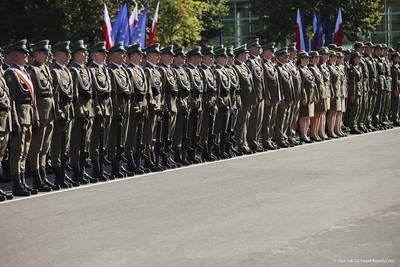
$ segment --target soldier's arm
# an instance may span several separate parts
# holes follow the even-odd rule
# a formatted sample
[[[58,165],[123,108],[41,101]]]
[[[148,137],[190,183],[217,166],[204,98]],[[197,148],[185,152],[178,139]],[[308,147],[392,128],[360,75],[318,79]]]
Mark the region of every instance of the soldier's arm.
[[[15,92],[17,89],[18,85],[16,80],[17,78],[13,71],[9,70],[5,73],[4,77],[6,78],[7,86],[8,86],[10,90],[10,96],[11,112],[11,116],[12,122],[13,124],[18,123],[19,123],[18,115],[17,114],[17,110],[15,102]]]
[[[79,92],[78,85],[79,87],[79,82],[77,78],[77,74],[76,71],[78,70],[74,70],[72,67],[70,71],[72,77],[73,87],[73,104],[75,116],[75,119],[79,119],[81,117],[85,116],[85,113],[83,108],[80,102],[79,97]]]
[[[98,95],[96,85],[96,80],[95,71],[91,69],[89,69],[89,74],[91,78],[92,86],[92,90],[94,111],[94,116],[96,117],[100,115],[106,116],[103,114],[101,106],[98,100]]]
[[[114,72],[111,70],[108,71],[108,72],[110,79],[111,98],[112,102],[113,112],[113,116],[116,117],[120,115],[121,115],[120,109],[119,108],[117,96],[117,92],[116,77],[114,77]]]
[[[27,71],[31,79],[33,85],[34,91],[34,103],[35,101],[34,108],[34,120],[37,121],[35,120],[39,121],[40,119],[40,117],[37,106],[37,91],[39,91],[35,89],[38,87],[37,80],[38,82],[38,80],[36,76],[37,73],[34,70],[32,66],[28,68]]]

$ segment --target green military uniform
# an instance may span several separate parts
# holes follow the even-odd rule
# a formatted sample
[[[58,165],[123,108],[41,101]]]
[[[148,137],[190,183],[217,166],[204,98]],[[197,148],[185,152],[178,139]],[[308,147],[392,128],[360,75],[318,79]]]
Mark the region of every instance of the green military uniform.
[[[2,71],[0,71],[0,162],[5,156],[9,139],[9,134],[11,130],[11,114],[10,109],[11,111],[10,98],[10,92],[5,79],[4,78]]]
[[[190,108],[189,119],[188,134],[191,141],[191,148],[188,152],[188,160],[194,163],[198,163],[202,161],[195,156],[195,152],[193,138],[195,132],[197,137],[200,133],[202,123],[203,115],[203,93],[204,87],[203,80],[202,76],[198,67],[189,62],[186,71],[187,72],[191,90],[190,93],[189,104]],[[201,52],[201,47],[196,47],[187,54],[187,58],[194,56],[203,56]],[[196,118],[197,120],[197,124],[195,124]]]
[[[50,70],[46,65],[34,60],[33,64],[27,69],[32,81],[35,91],[36,109],[35,116],[35,120],[40,122],[40,127],[34,127],[31,145],[29,155],[31,174],[34,180],[34,187],[42,191],[48,191],[52,188],[57,190],[60,186],[55,186],[49,183],[45,176],[46,158],[47,154],[50,148],[54,125],[55,113],[55,106],[53,96],[53,83]],[[48,43],[49,43],[48,39],[32,45],[33,52],[40,51],[49,52]],[[47,185],[52,187],[44,187],[41,180]]]
[[[184,122],[184,118],[189,115],[190,103],[190,90],[191,88],[189,78],[187,72],[180,66],[176,64],[172,64],[171,67],[175,71],[177,82],[178,95],[177,102],[177,115],[175,132],[173,138],[173,142],[172,147],[174,151],[175,155],[175,161],[184,165],[188,165],[190,163],[186,161],[186,157],[181,150],[183,133]],[[185,47],[179,47],[173,51],[175,55],[180,55],[186,57],[183,51]],[[190,133],[186,130],[186,137],[190,136]]]
[[[301,103],[304,99],[307,101],[306,105],[300,104],[300,108],[299,115],[301,117],[314,117],[314,103],[318,98],[318,92],[316,86],[316,80],[314,76],[312,71],[306,66],[300,64],[299,68],[301,80]],[[308,53],[304,52],[300,52],[297,56],[298,58],[299,61],[301,57],[309,57]]]
[[[380,116],[383,127],[388,128],[393,127],[389,125],[389,114],[391,107],[391,103],[392,85],[391,68],[391,64],[389,61],[389,59],[384,56],[383,55],[383,60],[385,68],[386,85],[385,85],[383,93],[383,103],[384,103],[381,107],[381,112]]]
[[[316,109],[322,100],[322,96],[324,93],[324,81],[323,76],[320,70],[317,65],[313,65],[311,62],[308,66],[309,69],[313,75],[315,79],[314,79],[316,86],[316,99],[320,100],[319,101],[318,104],[314,104],[314,113],[319,112],[321,112]],[[312,51],[308,53],[310,57],[317,56],[319,56],[319,53],[315,51]]]
[[[340,113],[341,109],[340,88],[340,80],[339,73],[336,67],[337,66],[333,64],[328,61],[326,64],[330,72],[330,78],[331,92],[330,96],[335,98],[330,102],[330,110],[339,111]],[[335,55],[337,54],[333,52]]]
[[[94,107],[94,114],[95,118],[93,121],[92,132],[90,144],[90,156],[93,167],[93,171],[92,176],[102,181],[108,179],[104,175],[100,173],[99,149],[103,149],[108,142],[113,111],[111,96],[111,82],[108,70],[104,65],[99,65],[96,61],[92,61],[89,67],[91,77],[93,98],[95,98],[97,103]],[[105,42],[101,42],[89,49],[91,54],[98,52],[108,52],[105,48]],[[103,142],[103,148],[100,148],[100,130],[102,126],[104,127]]]
[[[373,54],[369,55],[366,53],[363,54],[363,60],[368,70],[368,75],[369,79],[368,86],[369,91],[368,92],[368,102],[367,106],[368,108],[367,113],[367,117],[365,123],[367,128],[374,131],[376,130],[376,128],[372,126],[372,114],[374,109],[375,109],[377,94],[377,71],[375,61],[372,55]],[[372,43],[368,42],[364,44],[365,47],[372,46]]]
[[[128,171],[134,172],[137,174],[142,174],[150,171],[144,169],[140,166],[136,166],[134,160],[134,154],[138,149],[136,145],[137,143],[137,132],[139,122],[143,124],[144,123],[144,119],[147,115],[147,101],[146,97],[148,92],[148,87],[146,82],[146,78],[145,74],[143,70],[140,66],[136,65],[131,61],[127,68],[128,73],[131,78],[132,89],[131,94],[132,94],[129,119],[128,134],[125,145],[125,154],[128,160],[128,164],[127,167]],[[137,53],[142,54],[141,43],[138,43],[127,48],[127,54]]]
[[[381,114],[382,110],[385,105],[384,91],[386,90],[387,84],[386,73],[386,69],[383,56],[379,56],[375,53],[373,57],[374,58],[377,74],[377,83],[376,90],[377,92],[375,108],[374,108],[372,116],[372,125],[376,128],[383,129],[382,125]],[[380,49],[383,47],[379,44],[375,45],[375,49]]]
[[[391,68],[392,86],[391,90],[392,94],[391,97],[391,104],[392,118],[393,126],[400,126],[399,114],[400,104],[399,96],[400,86],[400,63],[395,61],[396,58],[400,58],[400,53],[396,52],[391,55],[391,57],[393,61]]]
[[[5,73],[4,76],[10,91],[12,130],[10,163],[11,177],[13,181],[13,195],[25,196],[38,193],[37,189],[32,189],[25,184],[25,179],[24,175],[26,158],[27,158],[32,136],[32,125],[35,119],[34,115],[35,109],[34,89],[29,75],[24,68],[24,67],[14,62]],[[22,40],[8,47],[8,49],[12,57],[14,52],[23,53],[28,53],[26,46],[26,40]]]
[[[269,105],[264,105],[264,112],[262,132],[262,143],[263,147],[269,149],[273,150],[277,149],[277,148],[272,140],[276,121],[276,117],[278,108],[278,104],[283,98],[283,93],[282,89],[279,85],[278,75],[278,71],[273,63],[264,56],[261,62],[264,69],[264,78],[265,96],[265,100],[269,100]],[[275,50],[275,43],[269,43],[261,47],[263,50],[270,49]]]
[[[249,128],[247,134],[248,144],[250,148],[254,151],[262,152],[264,149],[260,148],[259,139],[261,132],[263,123],[264,109],[265,90],[264,85],[263,79],[264,79],[263,69],[260,58],[250,54],[249,58],[246,62],[246,64],[252,72],[253,82],[253,89],[255,93],[257,98],[257,102],[256,107],[252,109],[251,114],[249,120]],[[251,42],[247,44],[247,48],[254,47],[261,47],[258,42],[258,37]]]
[[[233,67],[238,75],[239,79],[240,88],[242,89],[241,95],[241,99],[242,105],[239,109],[236,125],[235,132],[236,130],[236,139],[237,143],[238,151],[246,154],[250,154],[254,153],[250,149],[248,143],[246,139],[249,125],[249,120],[252,108],[251,106],[257,104],[257,95],[253,87],[253,79],[251,71],[244,62],[242,62],[236,59]],[[248,52],[247,48],[247,44],[246,44],[234,49],[235,56],[244,52]]]
[[[358,64],[352,63],[348,71],[348,90],[349,98],[354,95],[356,96],[354,102],[350,98],[349,103],[349,126],[352,134],[358,134],[362,133],[360,128],[358,130],[359,123],[358,125],[359,118],[361,111],[361,104],[363,93],[363,72],[362,67]],[[360,57],[360,55],[357,51],[350,56],[353,58]]]

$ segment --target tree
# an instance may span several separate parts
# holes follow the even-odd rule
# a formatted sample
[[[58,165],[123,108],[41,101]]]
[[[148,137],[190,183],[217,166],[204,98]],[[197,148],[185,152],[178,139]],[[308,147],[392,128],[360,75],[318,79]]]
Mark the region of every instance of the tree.
[[[268,0],[249,0],[251,7],[250,9],[254,15],[259,17],[259,21],[252,22],[261,26],[265,25],[265,28],[258,33],[259,36],[263,36],[269,41],[284,42],[288,39],[294,39],[296,28],[296,20],[297,8],[303,9],[309,37],[312,37],[312,23],[313,15],[320,8],[324,30],[328,12],[330,11],[333,28],[334,27],[339,8],[342,8],[343,26],[345,36],[351,41],[355,41],[359,40],[359,32],[368,37],[370,31],[374,31],[376,27],[380,24],[381,18],[383,14],[379,11],[383,8],[379,0],[355,0],[351,1],[345,0],[330,1],[326,0],[282,0],[278,1]]]

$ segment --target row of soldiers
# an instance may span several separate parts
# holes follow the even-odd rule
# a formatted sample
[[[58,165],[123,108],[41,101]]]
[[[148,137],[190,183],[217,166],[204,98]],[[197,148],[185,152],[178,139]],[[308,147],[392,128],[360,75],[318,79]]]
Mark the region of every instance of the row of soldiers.
[[[261,46],[256,38],[249,43],[236,48],[216,47],[197,47],[185,54],[183,46],[175,49],[171,45],[161,49],[158,43],[141,50],[141,44],[124,47],[122,41],[107,50],[103,41],[88,50],[82,39],[71,45],[69,41],[59,43],[51,48],[47,39],[27,48],[25,39],[4,48],[4,74],[0,78],[0,131],[1,135],[0,159],[4,157],[8,146],[10,157],[9,162],[14,195],[25,196],[43,191],[48,191],[156,171],[187,165],[298,145],[295,136],[301,102],[309,96],[305,90],[303,73],[295,64],[297,51],[295,43],[276,51],[274,42]],[[54,184],[49,181],[46,174],[46,157],[49,151],[55,176]],[[33,186],[25,184],[25,162],[29,162]],[[93,167],[91,177],[85,170],[89,156]],[[109,159],[111,166],[111,174],[104,172],[104,166]],[[73,171],[72,180],[66,173],[69,160]],[[13,197],[0,191],[0,199]],[[29,51],[34,57],[28,67]],[[329,86],[329,75],[324,75],[325,83]],[[88,65],[89,52],[92,60]],[[51,64],[52,55],[56,61]],[[195,155],[200,150],[201,157]],[[127,162],[125,169],[123,161]]]

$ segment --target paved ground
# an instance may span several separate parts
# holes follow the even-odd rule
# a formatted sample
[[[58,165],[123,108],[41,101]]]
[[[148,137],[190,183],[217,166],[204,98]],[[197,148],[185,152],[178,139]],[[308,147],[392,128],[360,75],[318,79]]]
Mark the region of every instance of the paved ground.
[[[118,180],[3,202],[0,206],[0,266],[255,266],[400,266],[400,199],[399,166],[400,128],[276,151],[268,152],[154,174]]]

